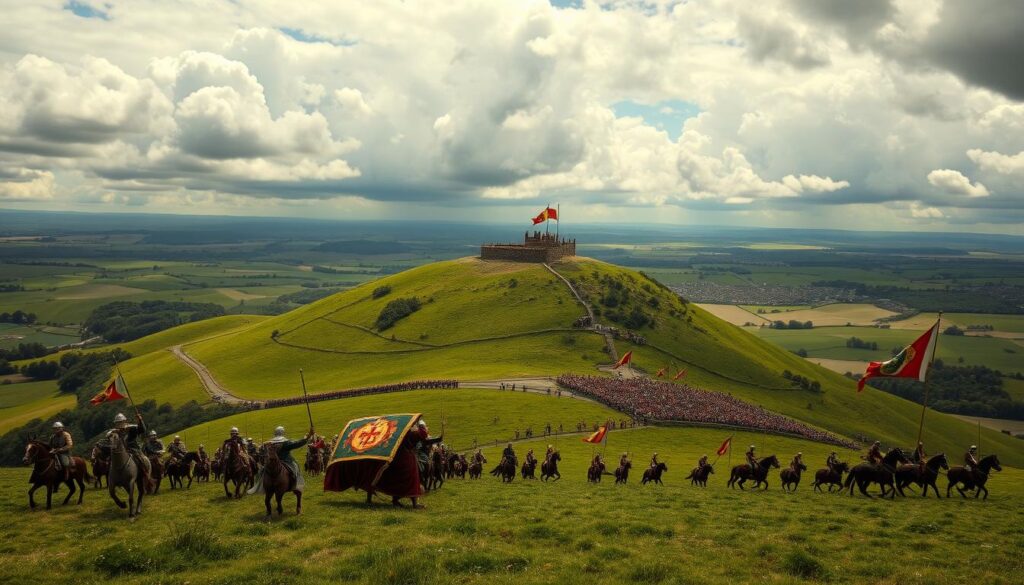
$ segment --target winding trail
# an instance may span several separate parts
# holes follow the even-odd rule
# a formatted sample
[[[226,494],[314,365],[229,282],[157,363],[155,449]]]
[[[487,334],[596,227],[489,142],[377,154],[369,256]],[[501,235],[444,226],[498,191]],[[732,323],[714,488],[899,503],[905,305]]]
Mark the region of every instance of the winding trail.
[[[614,363],[620,358],[614,343],[614,339],[611,333],[605,330],[598,330],[594,313],[591,306],[584,299],[578,291],[567,278],[562,275],[547,263],[543,263],[544,267],[563,282],[567,286],[578,302],[585,308],[588,317],[591,324],[588,329],[599,333],[603,335],[605,339],[607,349]]]
[[[256,403],[262,404],[262,401],[254,401],[242,399],[234,395],[220,385],[204,365],[187,354],[183,349],[182,345],[176,345],[169,349],[177,358],[192,369],[199,378],[205,390],[211,397],[215,401],[226,404],[235,405],[240,405]]]

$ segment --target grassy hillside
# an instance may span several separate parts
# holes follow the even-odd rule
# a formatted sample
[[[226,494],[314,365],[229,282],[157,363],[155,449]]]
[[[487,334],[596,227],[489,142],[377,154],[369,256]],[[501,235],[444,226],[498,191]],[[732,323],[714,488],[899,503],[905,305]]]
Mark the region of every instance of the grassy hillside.
[[[28,469],[0,470],[0,509],[9,520],[0,527],[4,553],[21,560],[0,565],[0,581],[26,583],[51,582],[71,568],[82,583],[105,582],[115,578],[141,583],[183,582],[268,584],[300,581],[304,583],[678,583],[795,582],[805,579],[840,582],[1012,583],[1021,567],[1018,555],[1006,555],[1024,546],[1024,471],[1009,469],[992,476],[988,502],[911,497],[894,502],[812,493],[806,476],[796,495],[783,493],[773,470],[770,491],[754,493],[725,489],[728,458],[719,461],[707,489],[691,488],[684,478],[701,454],[714,452],[725,433],[710,429],[647,428],[610,432],[606,455],[610,460],[629,450],[636,465],[628,485],[587,484],[584,472],[595,449],[574,436],[560,438],[563,480],[552,483],[516,481],[508,486],[489,476],[477,481],[453,480],[424,499],[427,511],[396,510],[386,503],[364,508],[362,493],[322,493],[318,478],[307,478],[303,515],[294,517],[294,498],[285,498],[286,516],[264,524],[262,497],[227,501],[219,484],[196,484],[188,491],[169,491],[146,499],[140,523],[129,524],[104,491],[88,490],[84,504],[27,515],[23,485]],[[350,418],[383,412],[422,411],[437,433],[442,403],[449,421],[447,438],[459,446],[473,434],[507,436],[524,424],[560,417],[575,419],[606,415],[606,409],[575,399],[485,391],[461,390],[406,393],[350,399],[312,405],[320,429],[339,428]],[[812,470],[821,466],[830,447],[786,438],[737,432],[733,442],[738,448],[756,442],[764,455],[775,453],[785,460],[802,450]],[[298,432],[305,416],[302,407],[250,413],[250,434],[268,433],[278,420]],[[669,467],[664,486],[639,486],[639,475],[654,450]],[[229,423],[247,424],[242,414],[207,433],[202,426],[183,432],[190,443],[219,441]],[[55,546],[70,552],[61,565],[37,551]],[[516,444],[521,457],[529,447],[541,452],[550,438]],[[483,449],[490,462],[498,460],[499,446]],[[498,423],[493,423],[493,404],[502,404]],[[81,538],[96,531],[102,525],[102,538]],[[140,525],[148,535],[140,542],[137,537]]]
[[[52,381],[41,381],[4,385],[0,385],[0,435],[20,426],[34,419],[44,419],[67,408],[72,408],[76,402],[74,396],[61,394],[57,391],[56,382]]]

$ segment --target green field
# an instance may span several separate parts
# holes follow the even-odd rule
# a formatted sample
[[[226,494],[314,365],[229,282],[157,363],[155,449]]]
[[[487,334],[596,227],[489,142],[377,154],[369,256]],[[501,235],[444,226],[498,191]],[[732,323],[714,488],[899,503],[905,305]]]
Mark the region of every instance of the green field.
[[[55,381],[41,381],[0,385],[0,435],[25,424],[34,419],[45,419],[61,411],[75,406],[75,396],[66,394],[59,394]]]
[[[757,336],[790,351],[805,349],[810,357],[864,361],[889,359],[893,348],[906,346],[919,336],[923,331],[881,329],[870,327],[817,327],[810,330],[782,330],[763,328],[756,330]],[[1008,373],[1024,370],[1024,348],[1010,340],[990,337],[954,336],[942,335],[939,340],[935,357],[953,365],[961,363],[969,365],[982,365]],[[878,344],[878,350],[855,349],[846,347],[846,340],[855,337]]]
[[[139,523],[129,524],[104,491],[88,490],[84,504],[27,514],[23,469],[0,469],[0,506],[8,520],[0,529],[4,553],[20,561],[0,565],[0,581],[47,583],[73,570],[79,583],[98,583],[116,579],[140,583],[573,583],[707,583],[824,581],[914,583],[1015,583],[1024,544],[1024,472],[1009,468],[991,477],[989,501],[909,497],[893,502],[811,492],[808,476],[795,494],[782,493],[774,470],[769,491],[753,493],[725,489],[727,457],[719,461],[707,489],[690,487],[684,477],[701,454],[713,452],[726,435],[722,430],[647,428],[610,432],[606,454],[609,460],[628,450],[636,463],[628,485],[587,484],[584,471],[595,449],[575,436],[544,438],[515,445],[519,455],[554,442],[562,454],[562,481],[502,483],[486,474],[482,480],[452,480],[424,498],[426,511],[397,510],[385,503],[364,507],[362,493],[324,493],[316,478],[308,478],[302,517],[294,517],[294,498],[285,498],[286,516],[264,523],[262,497],[227,500],[219,484],[196,484],[188,491],[163,489],[159,496],[146,498]],[[349,418],[395,411],[423,411],[437,433],[442,403],[448,420],[447,441],[461,447],[474,433],[509,436],[519,424],[563,414],[571,419],[602,415],[605,410],[573,399],[458,389],[442,399],[439,391],[359,398],[312,406],[321,433],[340,429]],[[785,461],[801,450],[812,470],[821,466],[829,447],[775,436],[735,433],[736,449],[755,442],[763,455],[776,453]],[[268,431],[280,420],[298,433],[305,413],[282,409],[262,413],[248,424]],[[664,486],[639,486],[639,475],[654,450],[668,465]],[[207,440],[203,427],[183,432],[191,443],[220,441],[226,429],[218,428]],[[482,404],[503,404],[499,424]],[[48,546],[68,552],[62,563],[54,564]],[[488,446],[484,454],[493,464],[500,449]],[[857,454],[844,451],[840,457],[852,461]]]
[[[20,344],[35,343],[41,343],[49,347],[75,343],[81,340],[78,329],[73,328],[53,327],[37,325],[28,326],[5,323],[0,323],[0,349],[11,349]]]

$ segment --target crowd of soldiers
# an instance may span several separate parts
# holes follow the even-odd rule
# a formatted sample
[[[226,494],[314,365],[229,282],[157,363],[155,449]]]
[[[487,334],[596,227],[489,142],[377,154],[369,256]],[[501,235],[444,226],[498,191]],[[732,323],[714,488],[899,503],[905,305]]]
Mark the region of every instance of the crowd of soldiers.
[[[642,420],[684,421],[705,424],[717,424],[791,435],[850,448],[856,448],[857,444],[748,403],[721,392],[703,390],[683,384],[664,382],[643,378],[619,379],[567,374],[558,377],[558,383],[581,395],[586,396]]]

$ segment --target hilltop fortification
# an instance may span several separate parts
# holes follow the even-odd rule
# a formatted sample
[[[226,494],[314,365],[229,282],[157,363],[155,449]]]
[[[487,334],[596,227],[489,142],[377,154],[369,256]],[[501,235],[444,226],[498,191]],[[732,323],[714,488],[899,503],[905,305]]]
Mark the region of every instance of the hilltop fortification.
[[[501,243],[482,244],[480,257],[484,260],[499,260],[536,263],[553,263],[564,257],[576,256],[576,239],[571,240],[539,231],[535,231],[532,235],[528,232],[525,233],[523,244]]]

